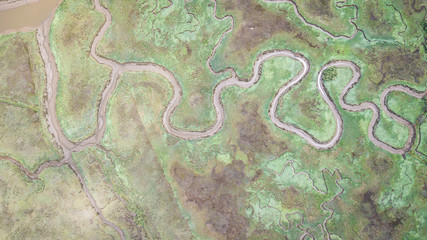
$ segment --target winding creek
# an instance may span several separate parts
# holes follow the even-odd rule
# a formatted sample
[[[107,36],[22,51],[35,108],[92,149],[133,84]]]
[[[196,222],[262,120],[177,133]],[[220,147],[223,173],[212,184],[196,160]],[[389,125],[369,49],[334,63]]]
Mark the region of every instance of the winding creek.
[[[49,16],[37,30],[37,39],[44,65],[47,79],[47,96],[45,100],[45,104],[47,111],[46,117],[49,130],[58,145],[63,151],[64,155],[63,159],[44,163],[33,173],[28,170],[18,161],[9,157],[0,157],[0,160],[9,161],[16,165],[31,179],[36,179],[45,168],[68,165],[79,179],[83,189],[92,206],[98,214],[103,223],[115,229],[122,239],[126,239],[123,230],[105,218],[100,207],[88,189],[81,172],[71,158],[71,153],[81,151],[90,146],[99,146],[106,129],[106,113],[108,102],[117,86],[121,75],[125,72],[149,72],[159,74],[168,80],[173,90],[173,96],[170,100],[162,117],[162,123],[166,131],[170,134],[186,140],[202,139],[215,135],[223,128],[225,117],[225,112],[221,98],[222,91],[229,87],[234,86],[242,88],[249,88],[253,86],[260,80],[263,62],[278,57],[288,57],[301,63],[303,67],[301,71],[277,91],[272,100],[268,113],[271,120],[277,127],[285,131],[295,133],[309,144],[317,149],[330,149],[338,143],[343,133],[343,121],[339,111],[324,85],[322,75],[325,70],[331,67],[349,68],[354,74],[339,96],[339,103],[344,110],[353,112],[358,111],[371,110],[373,114],[368,130],[368,137],[376,146],[393,154],[405,154],[414,145],[415,129],[411,122],[389,110],[387,104],[387,95],[394,91],[400,91],[420,99],[427,95],[427,90],[422,93],[403,85],[395,85],[387,87],[381,94],[381,106],[385,113],[394,120],[406,126],[409,130],[409,137],[404,147],[399,149],[379,140],[375,134],[375,128],[379,122],[380,110],[378,106],[371,102],[366,102],[356,105],[346,103],[345,98],[349,91],[359,82],[361,75],[359,67],[351,61],[333,61],[324,65],[317,75],[317,87],[322,98],[332,112],[336,122],[336,130],[331,139],[325,142],[321,142],[304,130],[298,127],[285,122],[277,117],[277,109],[281,98],[306,77],[310,70],[310,62],[302,55],[286,49],[268,51],[259,55],[254,63],[252,70],[252,76],[248,79],[243,79],[238,76],[233,68],[228,68],[222,71],[228,71],[231,76],[219,82],[213,89],[212,100],[216,115],[216,120],[213,126],[204,131],[188,131],[174,127],[170,121],[171,116],[176,108],[181,103],[183,92],[182,87],[172,72],[158,64],[150,62],[136,62],[120,63],[97,54],[96,50],[99,43],[112,23],[112,17],[110,12],[100,4],[99,0],[94,0],[95,9],[105,15],[105,22],[94,39],[91,47],[90,54],[98,63],[109,66],[112,70],[109,81],[103,91],[97,115],[97,127],[94,135],[78,143],[72,142],[64,135],[58,121],[56,111],[56,98],[59,75],[54,56],[49,43],[49,35],[50,27],[54,17],[54,12]],[[231,17],[232,25],[221,37],[207,60],[206,64],[213,74],[219,74],[212,69],[210,62],[215,54],[217,49],[227,34],[233,31],[234,25],[234,17],[228,15],[221,19],[216,17],[216,2],[215,0],[214,17],[219,20]],[[296,13],[304,23],[321,31],[331,37],[348,39],[352,38],[357,34],[358,30],[351,36],[336,36],[315,25],[308,23],[299,13],[297,6],[291,1],[273,1],[277,2],[285,2],[293,4]],[[324,232],[328,233],[326,223],[333,215],[333,210],[324,208],[325,201],[321,206],[325,211],[330,211],[330,216],[321,227]],[[310,178],[309,174],[302,171],[300,174],[305,174]]]

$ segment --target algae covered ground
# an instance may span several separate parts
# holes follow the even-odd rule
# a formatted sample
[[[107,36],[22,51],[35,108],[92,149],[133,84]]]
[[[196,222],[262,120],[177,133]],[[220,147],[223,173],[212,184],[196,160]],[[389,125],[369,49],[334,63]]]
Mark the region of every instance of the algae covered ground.
[[[212,0],[190,1],[165,0],[65,0],[37,30],[0,35],[0,239],[295,239],[424,239],[427,233],[427,3],[417,0],[281,1],[259,0]],[[323,147],[337,134],[339,139],[330,147]],[[291,85],[290,89],[279,95],[280,89]],[[271,109],[277,96],[277,109]]]

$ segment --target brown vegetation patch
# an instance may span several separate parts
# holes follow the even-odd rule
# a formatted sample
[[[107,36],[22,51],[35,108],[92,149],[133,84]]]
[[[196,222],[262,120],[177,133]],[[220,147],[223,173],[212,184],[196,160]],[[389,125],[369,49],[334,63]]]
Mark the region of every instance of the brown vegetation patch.
[[[257,226],[258,228],[250,234],[252,235],[247,238],[250,240],[268,240],[275,239],[288,240],[290,239],[286,236],[284,236],[280,233],[276,231],[272,230],[270,230],[262,229],[261,226]]]
[[[425,78],[425,72],[427,68],[427,62],[423,61],[421,57],[418,49],[412,52],[406,49],[400,48],[385,48],[385,50],[379,50],[375,49],[367,54],[368,58],[368,63],[372,66],[374,66],[375,71],[374,75],[377,79],[370,79],[374,82],[379,85],[394,79],[418,83]]]
[[[326,0],[306,1],[296,0],[295,2],[301,11],[303,6],[304,10],[304,14],[306,14],[318,16],[325,18],[325,19],[334,17],[331,9],[332,5],[331,0]]]
[[[6,80],[0,83],[0,95],[3,96],[15,98],[17,100],[26,101],[28,97],[35,97],[35,87],[32,74],[32,64],[30,56],[28,43],[21,37],[18,35],[11,39],[10,45],[4,45],[5,49],[4,56],[0,58],[0,79]],[[0,51],[4,47],[0,47]]]
[[[301,104],[301,105],[300,109],[304,116],[307,116],[308,119],[313,119],[317,124],[321,124],[321,121],[320,123],[319,119],[322,115],[322,113],[320,109],[318,107],[321,103],[319,102],[317,98],[312,98],[310,99],[304,98]],[[304,96],[303,92],[300,96]]]
[[[369,167],[377,173],[385,174],[383,173],[385,173],[393,167],[393,163],[391,159],[389,157],[385,156],[381,156],[375,155],[374,157],[368,160],[368,163]]]
[[[283,153],[287,148],[286,144],[283,142],[276,142],[274,137],[270,132],[266,124],[262,122],[262,117],[259,113],[259,104],[255,102],[244,102],[241,107],[241,121],[236,124],[239,136],[238,143],[239,147],[249,156],[261,153],[272,154],[277,156]]]
[[[94,92],[93,86],[92,86],[88,83],[89,82],[84,80],[85,76],[84,74],[72,72],[70,78],[74,80],[69,83],[68,89],[71,94],[74,97],[67,98],[66,101],[67,106],[70,106],[73,113],[78,114],[82,112],[86,108],[88,103],[90,103],[93,97],[93,90]]]
[[[427,183],[424,183],[424,185],[422,189],[421,193],[424,198],[427,198]]]
[[[375,200],[375,195],[376,195],[374,190],[368,190],[360,196],[361,198],[359,209],[362,217],[369,219],[369,223],[364,227],[361,233],[368,239],[400,239],[399,234],[399,228],[402,223],[402,219],[404,219],[406,215],[402,210],[395,210],[393,219],[389,219],[383,212],[381,213],[377,210],[378,206]]]
[[[392,4],[386,2],[369,0],[370,1],[364,1],[363,4],[358,4],[359,13],[356,22],[360,30],[361,28],[366,35],[368,39],[376,38],[381,39],[386,39],[390,40],[395,39],[395,34],[400,34],[407,31],[407,26],[405,22],[401,20],[403,16],[399,16],[402,12],[401,7],[397,8]],[[408,3],[404,4],[404,5],[407,10],[411,11]],[[405,28],[402,33],[402,26]]]
[[[360,11],[361,15],[359,18],[365,20],[359,20],[364,23],[361,24],[366,31],[372,35],[376,35],[387,36],[392,32],[395,25],[387,20],[388,19],[384,16],[388,13],[384,10],[384,6],[378,1],[367,1],[361,6]]]
[[[206,220],[205,224],[209,230],[216,232],[225,239],[247,239],[246,234],[249,223],[247,219],[238,212],[246,207],[244,205],[245,193],[243,188],[249,180],[244,173],[244,163],[241,161],[234,161],[233,163],[222,167],[216,167],[212,170],[210,175],[204,176],[199,176],[178,164],[172,165],[172,175],[182,190],[186,198],[186,202],[195,205],[197,209],[206,211]]]
[[[298,34],[303,34],[297,32],[297,26],[286,19],[287,12],[282,10],[283,14],[280,14],[269,12],[258,3],[254,1],[242,0],[233,1],[229,0],[219,1],[219,4],[223,6],[227,13],[242,12],[242,23],[236,21],[236,24],[239,25],[231,43],[231,47],[230,52],[247,52],[266,40],[270,39],[275,34],[281,32],[285,32]],[[304,39],[308,38],[303,35],[299,37]]]
[[[296,188],[292,186],[290,186],[282,189],[281,190],[281,200],[284,204],[285,205],[291,206],[294,208],[305,208],[304,201],[298,201],[302,198],[300,197],[304,198]]]

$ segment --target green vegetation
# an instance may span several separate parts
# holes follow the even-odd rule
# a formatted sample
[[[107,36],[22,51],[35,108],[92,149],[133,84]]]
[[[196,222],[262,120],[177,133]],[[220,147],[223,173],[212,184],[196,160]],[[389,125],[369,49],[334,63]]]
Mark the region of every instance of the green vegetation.
[[[172,116],[172,122],[176,127],[192,130],[201,130],[207,128],[213,124],[215,116],[211,101],[212,90],[216,83],[222,80],[224,76],[215,76],[209,70],[206,63],[221,35],[231,25],[230,21],[218,21],[213,16],[213,2],[191,1],[175,1],[169,6],[169,1],[152,1],[152,4],[144,1],[127,1],[106,0],[105,5],[111,12],[113,19],[113,23],[99,46],[99,53],[120,62],[156,62],[173,72],[183,88],[183,97],[182,102],[177,108]]]
[[[373,40],[394,41],[403,43],[404,39],[401,35],[403,33],[407,30],[407,26],[404,21],[399,10],[393,3],[398,1],[373,1],[375,0],[364,1],[356,0],[355,2],[359,8],[359,17],[356,22],[361,29],[363,29],[368,38]]]
[[[324,71],[323,70],[322,79],[324,81],[330,81],[334,80],[337,76],[337,71],[336,67],[331,67],[329,68]]]
[[[64,1],[59,7],[51,28],[50,37],[50,42],[57,64],[60,77],[58,84],[57,105],[57,113],[59,122],[65,135],[72,141],[79,141],[93,134],[95,130],[97,119],[97,108],[105,85],[109,80],[110,69],[97,63],[89,54],[93,39],[104,20],[102,15],[94,10],[92,1],[85,0],[83,1]]]
[[[418,149],[416,149],[425,155],[427,155],[427,144],[426,135],[425,137],[427,130],[427,124],[425,120],[421,125],[420,128],[419,132],[421,132],[421,138],[419,142]]]
[[[321,97],[316,86],[317,72],[314,72],[304,79],[302,81],[299,85],[292,89],[290,93],[285,95],[281,100],[279,106],[278,115],[283,121],[288,122],[299,127],[300,128],[305,129],[317,139],[322,142],[326,142],[334,135],[336,128],[336,123],[332,113],[327,105]],[[275,65],[271,66],[267,63],[266,63],[263,71],[270,73],[263,75],[262,80],[265,78],[270,78],[270,81],[276,81],[286,76],[281,73],[284,69],[292,69],[293,73],[287,77],[285,81],[281,84],[284,84],[297,74],[300,69],[289,64]],[[270,91],[272,92],[278,91],[279,87]],[[267,98],[271,100],[272,96]]]
[[[44,66],[38,51],[37,41],[34,33],[14,34],[0,36],[0,136],[0,156],[8,155],[18,160],[29,169],[33,170],[45,161],[52,160],[59,158],[60,154],[50,134],[47,130],[47,126],[44,114],[44,102],[43,98],[46,85],[45,81]]]
[[[319,26],[335,35],[342,35],[351,36],[356,29],[349,21],[356,16],[356,8],[350,5],[339,3],[341,1],[331,0],[326,0],[312,1],[312,2],[300,0],[296,0],[295,2],[300,12],[303,16],[308,22]]]
[[[426,100],[418,99],[401,92],[392,92],[388,97],[387,101],[389,109],[398,115],[403,117],[414,124],[415,124],[419,115],[423,113],[423,112],[426,107]]]
[[[164,133],[159,134],[163,129],[151,126],[154,119],[161,119],[161,115],[170,97],[169,86],[165,80],[156,75],[150,74],[134,74],[128,73],[123,76],[115,93],[111,99],[107,115],[107,131],[102,145],[111,150],[103,159],[114,166],[107,175],[112,177],[117,176],[117,181],[112,180],[112,184],[119,194],[130,203],[130,207],[136,211],[144,213],[143,217],[137,214],[136,220],[143,226],[144,234],[152,239],[189,239],[191,233],[186,220],[177,203],[173,192],[164,174],[161,162],[152,143],[153,138],[166,138]],[[149,110],[144,108],[149,105]],[[140,222],[142,217],[144,221]]]
[[[96,239],[100,238],[105,239],[114,234],[113,230],[107,226],[103,224],[91,206],[80,186],[80,183],[72,171],[65,167],[61,168],[46,169],[38,180],[29,181],[16,166],[10,163],[2,161],[0,164],[0,182],[3,186],[0,189],[0,212],[2,217],[0,219],[0,229],[3,237],[15,239],[32,239],[36,238],[47,239],[80,239],[85,238]]]
[[[423,40],[422,44],[424,48],[424,52],[427,52],[427,20],[424,19],[421,23],[422,28],[424,33],[424,42]]]
[[[348,68],[328,68],[323,75],[324,84],[343,119],[343,134],[336,146],[327,150],[317,150],[297,135],[277,128],[267,114],[276,91],[292,79],[303,67],[291,58],[278,57],[264,62],[260,81],[250,88],[229,87],[221,94],[226,117],[222,129],[214,136],[198,140],[184,140],[166,133],[161,118],[173,94],[170,83],[160,75],[144,72],[126,72],[120,75],[118,84],[107,104],[106,131],[100,143],[72,153],[72,158],[82,173],[85,183],[107,219],[123,230],[127,239],[299,239],[305,230],[317,239],[348,239],[420,239],[426,235],[426,163],[427,146],[426,99],[419,100],[400,92],[391,93],[387,100],[390,110],[412,122],[417,130],[414,147],[404,156],[392,154],[375,146],[368,137],[368,127],[372,117],[372,111],[348,112],[339,105],[339,95],[353,75]],[[354,0],[344,3],[356,5],[342,8],[338,1],[326,0],[312,4],[296,0],[300,12],[308,21],[337,35],[350,35],[355,29],[349,21],[358,9],[358,19],[354,21],[360,30],[353,39],[334,39],[319,30],[304,24],[294,12],[292,4],[251,0],[218,0],[216,18],[213,1],[175,1],[103,0],[102,4],[111,12],[113,22],[97,48],[100,55],[118,62],[153,62],[163,66],[174,74],[183,88],[183,99],[172,116],[172,125],[188,130],[204,130],[215,122],[215,113],[212,103],[212,92],[216,84],[229,75],[211,73],[206,62],[224,32],[232,26],[231,15],[234,20],[234,28],[224,38],[212,59],[212,67],[217,72],[233,66],[240,77],[249,78],[257,55],[269,50],[288,49],[304,55],[310,61],[310,72],[303,81],[285,94],[280,101],[277,114],[282,121],[302,128],[321,141],[327,141],[335,132],[336,122],[317,89],[317,75],[323,65],[333,60],[350,60],[361,68],[361,81],[348,93],[347,101],[354,105],[369,101],[380,107],[380,95],[389,85],[402,84],[425,92],[427,62],[425,47],[425,11],[420,1],[368,1]],[[118,236],[114,229],[102,223],[86,196],[76,175],[66,166],[44,170],[39,179],[30,181],[18,167],[7,161],[0,161],[0,216],[0,235],[9,238],[105,239]],[[11,156],[33,171],[40,163],[62,157],[48,133],[43,110],[46,79],[35,36],[35,32],[0,36],[0,155]],[[50,41],[60,74],[57,102],[58,119],[65,135],[73,141],[79,141],[93,134],[97,123],[97,108],[104,88],[110,77],[111,69],[95,61],[90,54],[90,45],[105,20],[89,0],[71,1],[62,2],[56,13],[50,33]],[[401,148],[409,137],[407,128],[393,120],[382,111],[375,133],[380,140]]]
[[[115,192],[118,190],[112,183],[114,183],[116,179],[107,178],[108,174],[104,168],[105,164],[111,164],[110,159],[102,152],[92,148],[90,148],[73,155],[73,159],[81,170],[87,185],[98,204],[103,210],[105,217],[111,221],[117,223],[117,226],[121,228],[130,239],[135,239],[141,237],[138,229],[139,225],[133,224],[134,215],[133,214],[128,207],[128,198],[125,194],[123,198]],[[127,221],[123,221],[126,219],[130,219]]]

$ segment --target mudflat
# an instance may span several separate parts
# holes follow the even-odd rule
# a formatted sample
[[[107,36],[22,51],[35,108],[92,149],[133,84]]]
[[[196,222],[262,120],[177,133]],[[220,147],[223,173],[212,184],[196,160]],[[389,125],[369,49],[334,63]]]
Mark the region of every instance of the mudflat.
[[[44,0],[40,1],[26,1],[29,3],[22,5],[15,2],[6,2],[0,4],[0,34],[4,34],[11,33],[19,31],[23,32],[30,31],[35,29],[42,24],[42,22],[48,18],[57,7],[61,1],[59,0]]]

